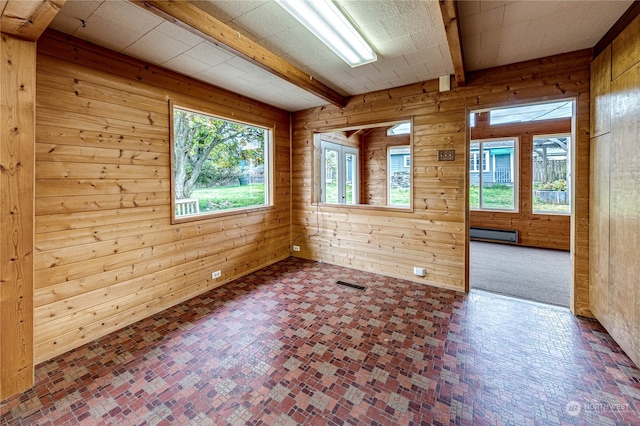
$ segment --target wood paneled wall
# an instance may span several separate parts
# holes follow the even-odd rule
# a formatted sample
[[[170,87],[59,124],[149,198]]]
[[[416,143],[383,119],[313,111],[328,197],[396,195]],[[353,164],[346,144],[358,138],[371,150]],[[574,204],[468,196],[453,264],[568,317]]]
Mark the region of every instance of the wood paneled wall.
[[[36,47],[34,42],[21,40],[12,35],[2,33],[0,41],[0,225],[1,232],[0,245],[0,401],[33,385],[34,360],[33,355],[33,267],[34,163],[36,71]]]
[[[362,179],[361,202],[365,204],[379,206],[388,206],[388,180],[387,176],[388,168],[388,147],[399,146],[410,146],[410,139],[409,135],[405,135],[387,136],[388,126],[371,129],[362,139],[362,147],[360,152],[361,160]]]
[[[280,110],[54,32],[47,32],[38,43],[37,68],[35,254],[35,360],[43,361],[280,259],[289,256],[290,226],[290,171],[289,114]],[[275,129],[275,195],[274,208],[171,226],[170,200],[169,99],[180,105]],[[211,271],[222,270],[222,278],[212,281]]]
[[[587,50],[470,73],[466,86],[442,93],[438,93],[438,81],[432,81],[353,97],[345,108],[326,106],[299,112],[294,115],[293,144],[293,236],[301,245],[300,256],[464,291],[468,285],[466,273],[468,233],[467,194],[468,167],[466,125],[468,108],[508,105],[535,100],[577,97],[577,115],[575,220],[572,224],[574,257],[572,266],[575,285],[571,306],[578,315],[589,315],[588,279],[589,107],[589,66],[592,51]],[[312,199],[313,131],[362,125],[376,121],[387,122],[412,116],[414,121],[413,158],[414,212],[393,212],[364,207],[315,206]],[[437,150],[456,150],[455,162],[437,162]],[[426,267],[426,278],[413,276],[413,266]]]
[[[470,214],[470,224],[474,227],[514,230],[518,231],[519,239],[518,244],[526,246],[566,250],[570,250],[571,220],[570,215],[534,214],[532,208],[532,138],[537,135],[544,135],[564,133],[571,133],[571,119],[549,120],[527,123],[508,124],[491,126],[488,122],[488,113],[476,113],[476,126],[471,129],[471,140],[507,137],[517,137],[519,142],[518,212],[496,212],[472,210]]]
[[[591,177],[590,303],[592,312],[636,364],[640,365],[640,265],[637,260],[640,249],[640,158],[640,42],[640,16],[637,16],[592,63],[592,108],[591,149],[592,154]]]

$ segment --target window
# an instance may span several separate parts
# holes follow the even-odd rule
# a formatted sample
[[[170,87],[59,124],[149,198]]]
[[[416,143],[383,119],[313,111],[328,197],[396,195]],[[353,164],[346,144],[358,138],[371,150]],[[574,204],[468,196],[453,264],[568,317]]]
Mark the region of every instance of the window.
[[[480,168],[479,163],[479,153],[476,147],[474,152],[474,146],[472,143],[472,149],[470,155],[470,168],[471,172],[478,172]],[[489,151],[485,151],[485,159],[483,162],[483,172],[489,172],[490,168]]]
[[[571,214],[570,197],[570,158],[571,138],[569,134],[562,135],[538,136],[533,137],[532,151],[533,191],[532,197],[533,203],[533,213],[552,214]]]
[[[517,211],[517,182],[518,170],[517,139],[472,141],[470,149],[470,171],[476,173],[471,173],[470,178],[469,200],[471,209],[482,210]],[[479,160],[483,164],[478,164]],[[480,168],[483,172],[479,173]]]
[[[313,183],[312,202],[352,206],[374,209],[386,209],[411,210],[413,205],[412,186],[412,151],[413,125],[410,119],[405,118],[400,121],[373,123],[345,128],[314,130]]]
[[[401,206],[405,207],[410,206],[411,181],[410,150],[410,146],[397,146],[395,147],[389,147],[387,151],[388,162],[388,180],[387,185],[388,191],[387,198],[389,206]]]
[[[401,122],[391,127],[387,132],[387,136],[405,135],[409,134],[411,131],[411,122]]]
[[[172,200],[173,220],[189,220],[228,211],[261,207],[270,205],[270,154],[272,147],[271,130],[262,127],[241,123],[179,107],[172,107],[173,116],[172,149],[172,164],[173,168],[172,185]]]
[[[322,150],[321,167],[321,198],[322,202],[344,204],[359,204],[359,187],[358,183],[359,171],[359,162],[358,149],[322,140],[321,145]]]
[[[489,121],[490,125],[536,121],[563,118],[571,118],[573,111],[573,101],[569,100],[564,101],[545,103],[491,110],[489,114]]]

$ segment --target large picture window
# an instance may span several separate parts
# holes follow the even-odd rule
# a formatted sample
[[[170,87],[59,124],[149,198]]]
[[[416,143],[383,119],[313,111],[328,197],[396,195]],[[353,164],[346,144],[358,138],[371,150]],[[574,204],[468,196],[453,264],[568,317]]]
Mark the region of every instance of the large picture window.
[[[173,164],[172,195],[173,221],[188,220],[230,211],[256,208],[270,205],[270,174],[271,130],[261,127],[229,120],[204,113],[172,106],[172,160]]]
[[[472,141],[470,148],[470,172],[470,179],[469,200],[471,209],[480,210],[517,211],[517,190],[518,166],[517,139]]]

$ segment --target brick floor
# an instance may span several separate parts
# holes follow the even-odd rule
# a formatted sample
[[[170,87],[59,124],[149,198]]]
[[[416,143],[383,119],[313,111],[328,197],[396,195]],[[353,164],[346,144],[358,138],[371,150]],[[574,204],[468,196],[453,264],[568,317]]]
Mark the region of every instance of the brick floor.
[[[0,424],[235,425],[345,425],[475,424],[482,425],[523,424],[640,424],[640,372],[597,321],[574,317],[568,310],[474,291],[467,295],[335,266],[290,258],[37,366],[35,388],[2,402]],[[368,286],[362,291],[334,284],[337,280]]]

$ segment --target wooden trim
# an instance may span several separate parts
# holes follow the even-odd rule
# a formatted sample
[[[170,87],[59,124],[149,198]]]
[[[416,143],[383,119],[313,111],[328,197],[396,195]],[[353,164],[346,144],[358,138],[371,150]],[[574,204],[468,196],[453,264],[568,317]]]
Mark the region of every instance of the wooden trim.
[[[34,270],[33,266],[34,236],[35,110],[36,76],[36,48],[33,42],[21,40],[14,36],[2,33],[0,44],[0,114],[3,120],[0,129],[0,226],[2,233],[0,245],[0,401],[33,385],[34,375],[34,325],[33,320]]]
[[[67,0],[6,0],[0,4],[1,8],[0,27],[4,33],[10,34],[19,38],[30,41],[36,41],[41,35],[64,5]]]
[[[464,59],[462,51],[461,35],[458,15],[457,0],[440,0],[439,4],[442,15],[445,30],[455,74],[455,79],[459,86],[464,86],[466,82],[464,66]]]
[[[343,107],[347,104],[345,97],[316,79],[257,43],[238,31],[186,1],[154,0],[129,0],[133,3],[204,38],[219,47],[231,52],[296,86],[317,96],[338,107]]]
[[[636,17],[640,15],[640,1],[636,0],[629,7],[609,30],[596,44],[593,49],[593,57],[594,59],[600,55],[613,41]]]

